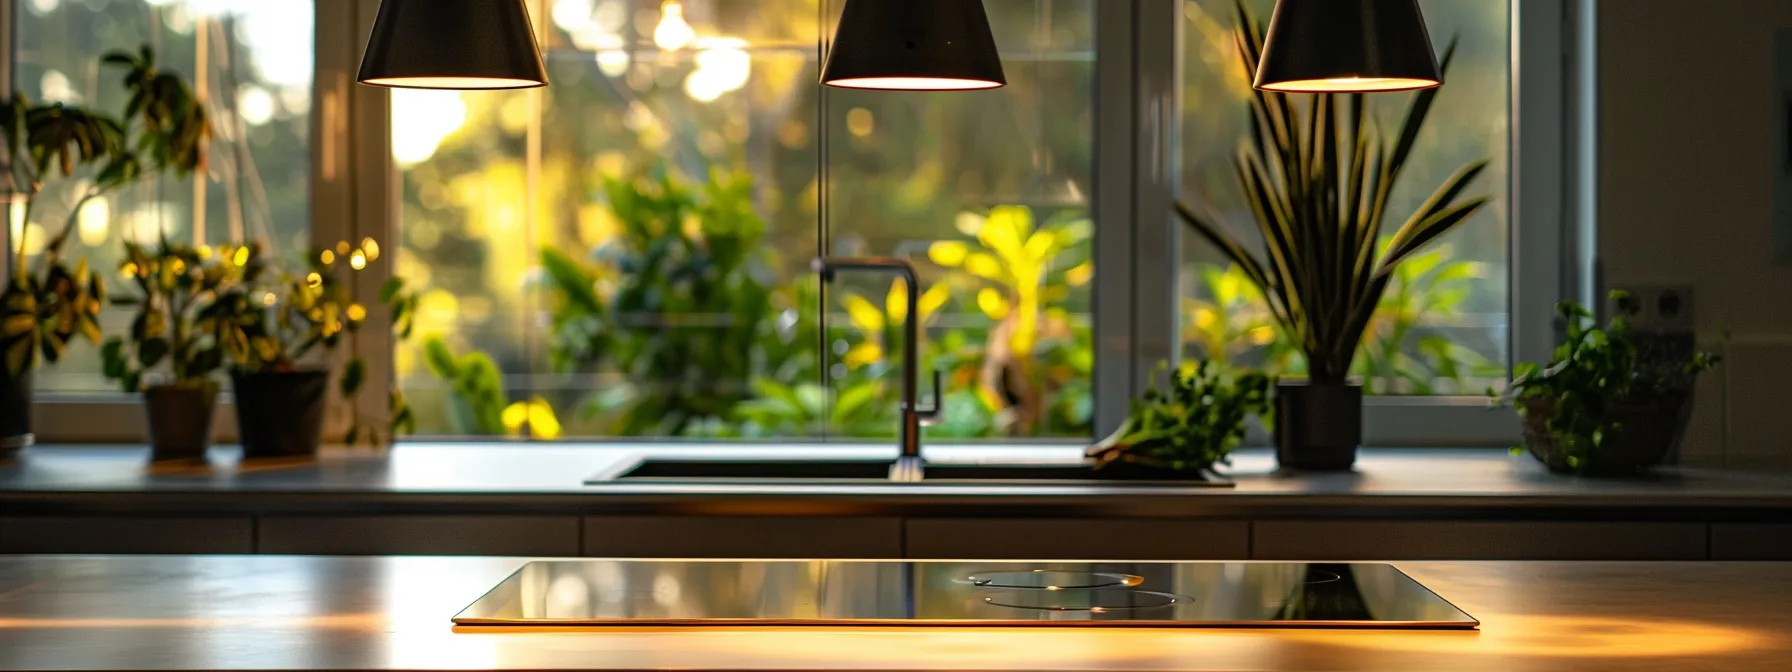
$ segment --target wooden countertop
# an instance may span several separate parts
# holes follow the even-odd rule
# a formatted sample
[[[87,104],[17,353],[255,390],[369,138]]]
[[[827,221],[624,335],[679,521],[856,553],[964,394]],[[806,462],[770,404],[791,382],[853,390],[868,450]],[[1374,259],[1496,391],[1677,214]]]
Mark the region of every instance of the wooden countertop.
[[[425,670],[449,669],[1046,670],[1448,670],[1452,672],[1543,670],[1783,670],[1792,665],[1792,564],[1664,563],[1396,563],[1399,567],[1484,622],[1480,632],[1006,629],[903,629],[899,628],[606,630],[600,632],[456,633],[448,618],[525,561],[518,559],[456,558],[163,557],[24,557],[0,558],[0,668],[11,670],[130,669],[165,670],[310,669]]]
[[[1792,475],[1694,469],[1667,469],[1643,479],[1585,479],[1549,474],[1531,458],[1493,449],[1365,449],[1354,473],[1288,475],[1277,473],[1269,450],[1247,448],[1234,456],[1235,489],[1102,484],[835,483],[610,483],[588,486],[582,481],[644,455],[872,457],[895,455],[891,446],[816,445],[538,444],[406,444],[388,451],[330,450],[314,461],[244,463],[233,448],[214,449],[209,466],[149,466],[145,448],[122,446],[42,446],[29,449],[13,464],[0,463],[0,510],[15,515],[178,515],[356,513],[621,515],[666,513],[720,515],[775,511],[780,515],[961,515],[1172,518],[1269,516],[1456,519],[1480,517],[1558,519],[1563,518],[1792,520]],[[930,447],[927,453],[946,459],[1000,460],[1006,454],[1074,458],[1081,448],[1060,445],[1027,447]]]

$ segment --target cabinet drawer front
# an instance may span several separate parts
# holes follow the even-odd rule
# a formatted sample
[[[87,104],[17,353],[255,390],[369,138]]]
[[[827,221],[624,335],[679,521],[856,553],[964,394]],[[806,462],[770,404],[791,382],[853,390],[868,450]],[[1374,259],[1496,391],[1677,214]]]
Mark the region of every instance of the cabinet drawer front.
[[[577,517],[490,516],[419,516],[264,517],[260,522],[258,551],[267,554],[354,555],[481,555],[504,556],[576,556],[578,549],[578,521]]]
[[[1253,526],[1253,558],[1279,560],[1703,560],[1706,556],[1706,526],[1702,523],[1627,523],[1623,522],[1437,521],[1259,521]]]
[[[907,556],[920,559],[1078,559],[1101,560],[1215,560],[1248,558],[1249,522],[1224,520],[1195,521],[1170,519],[1158,520],[1031,519],[960,519],[928,518],[907,521]]]
[[[0,553],[63,554],[247,554],[253,552],[253,521],[247,517],[234,518],[222,517],[196,518],[159,517],[14,517],[0,518]]]
[[[885,559],[901,557],[901,520],[896,518],[874,518],[719,516],[603,516],[584,519],[584,554],[591,557],[652,558],[807,558]]]
[[[1711,560],[1762,560],[1785,561],[1792,560],[1792,523],[1713,523],[1711,533]]]

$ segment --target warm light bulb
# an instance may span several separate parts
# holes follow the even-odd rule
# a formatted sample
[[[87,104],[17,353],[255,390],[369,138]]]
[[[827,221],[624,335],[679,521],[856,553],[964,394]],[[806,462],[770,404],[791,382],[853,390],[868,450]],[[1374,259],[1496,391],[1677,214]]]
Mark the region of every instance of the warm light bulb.
[[[661,49],[670,51],[677,50],[689,44],[695,37],[695,31],[685,20],[681,1],[667,1],[662,6],[662,17],[654,32],[654,41]]]
[[[1442,83],[1435,80],[1403,78],[1363,77],[1336,77],[1324,79],[1301,80],[1267,83],[1258,88],[1269,91],[1297,93],[1343,93],[1404,91],[1437,87]]]

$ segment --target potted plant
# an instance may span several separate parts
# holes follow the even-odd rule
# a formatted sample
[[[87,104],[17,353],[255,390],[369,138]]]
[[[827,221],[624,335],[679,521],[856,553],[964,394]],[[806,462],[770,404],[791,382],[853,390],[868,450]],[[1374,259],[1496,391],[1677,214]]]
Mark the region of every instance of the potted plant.
[[[335,251],[319,250],[309,256],[304,274],[276,273],[261,244],[248,246],[241,282],[219,293],[216,299],[198,313],[201,321],[217,321],[220,339],[230,362],[239,437],[245,458],[313,456],[321,444],[334,354],[347,335],[356,332],[367,316],[366,309],[353,301],[350,288],[340,280],[337,267],[343,256],[362,260],[348,266],[362,266],[377,253],[377,245],[366,244],[341,257]],[[343,398],[352,400],[364,379],[365,364],[357,358],[347,361],[338,382]],[[355,443],[360,426],[355,422],[345,442]]]
[[[44,244],[33,267],[28,235],[19,236],[12,251],[12,267],[0,299],[0,452],[11,451],[30,442],[29,419],[31,373],[39,361],[54,363],[77,335],[96,343],[101,339],[98,318],[105,296],[103,281],[78,260],[71,269],[61,255],[83,205],[151,174],[169,171],[185,176],[202,166],[210,128],[202,106],[179,76],[157,71],[152,51],[145,45],[138,53],[112,52],[102,62],[126,68],[124,87],[131,95],[121,118],[62,104],[32,104],[21,92],[0,103],[0,133],[5,147],[0,162],[8,202],[23,203],[20,231],[28,231],[32,213],[51,178],[74,180],[73,201],[61,229]],[[98,166],[92,174],[75,178],[76,169]]]
[[[26,234],[13,241],[11,269],[0,292],[0,457],[32,443],[30,415],[32,373],[39,362],[56,363],[70,342],[78,337],[99,343],[98,315],[104,298],[104,284],[98,274],[90,273],[84,260],[77,260],[72,268],[61,255],[82,205],[129,179],[129,165],[120,161],[124,131],[116,120],[86,110],[57,104],[33,104],[20,92],[8,99],[0,101],[0,133],[4,150],[0,165],[5,174],[6,202],[24,203],[18,230],[24,233],[47,182],[56,177],[72,179],[77,168],[106,164],[98,177],[82,193],[60,230],[33,257]]]
[[[1243,439],[1248,418],[1270,413],[1269,378],[1261,373],[1246,373],[1235,376],[1224,375],[1217,364],[1197,362],[1170,373],[1166,391],[1153,387],[1132,402],[1130,415],[1117,431],[1087,451],[1095,461],[1095,469],[1119,478],[1138,477],[1203,478],[1217,464],[1228,464],[1229,455]]]
[[[1641,355],[1638,340],[1622,317],[1613,318],[1606,328],[1588,327],[1592,315],[1582,306],[1565,302],[1557,310],[1568,326],[1567,340],[1557,348],[1547,367],[1525,362],[1516,367],[1514,381],[1497,397],[1502,404],[1514,406],[1524,420],[1525,448],[1552,471],[1591,475],[1623,475],[1647,471],[1675,451],[1683,437],[1694,406],[1694,383],[1698,374],[1717,365],[1719,357],[1698,351],[1678,362],[1651,362]],[[1613,296],[1622,303],[1622,292]]]
[[[1178,202],[1175,209],[1183,221],[1237,265],[1262,292],[1283,336],[1304,354],[1306,378],[1277,381],[1275,434],[1278,460],[1284,467],[1315,470],[1349,470],[1361,440],[1362,386],[1348,375],[1378,303],[1401,263],[1478,212],[1489,200],[1462,196],[1487,165],[1485,160],[1466,165],[1446,180],[1384,243],[1381,235],[1390,201],[1440,88],[1412,93],[1402,124],[1393,135],[1380,134],[1362,94],[1294,95],[1252,91],[1252,134],[1235,161],[1238,181],[1263,240],[1261,255],[1220,221]],[[1236,46],[1248,81],[1256,69],[1263,39],[1261,24],[1239,3]],[[1451,45],[1441,61],[1447,73],[1455,48]]]
[[[155,460],[202,459],[209,444],[218,383],[213,376],[225,363],[224,339],[232,325],[212,305],[216,297],[240,283],[251,254],[248,247],[209,248],[175,244],[163,239],[154,249],[128,242],[121,272],[137,288],[138,295],[112,298],[115,305],[134,307],[136,311],[126,336],[109,338],[102,347],[105,376],[118,381],[126,392],[143,392],[152,451]]]

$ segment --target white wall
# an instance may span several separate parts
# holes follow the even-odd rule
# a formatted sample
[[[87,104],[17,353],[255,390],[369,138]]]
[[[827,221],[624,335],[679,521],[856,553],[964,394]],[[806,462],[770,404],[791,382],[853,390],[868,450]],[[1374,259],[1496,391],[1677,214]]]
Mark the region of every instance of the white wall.
[[[1773,42],[1776,30],[1792,26],[1792,0],[1602,0],[1599,9],[1599,250],[1608,287],[1637,283],[1693,285],[1700,338],[1716,342],[1727,329],[1726,365],[1701,385],[1698,411],[1685,453],[1687,463],[1792,470],[1792,330],[1792,265],[1774,263],[1772,244],[1772,176],[1778,155],[1773,140],[1775,113]]]

